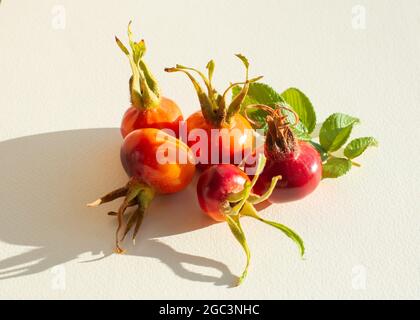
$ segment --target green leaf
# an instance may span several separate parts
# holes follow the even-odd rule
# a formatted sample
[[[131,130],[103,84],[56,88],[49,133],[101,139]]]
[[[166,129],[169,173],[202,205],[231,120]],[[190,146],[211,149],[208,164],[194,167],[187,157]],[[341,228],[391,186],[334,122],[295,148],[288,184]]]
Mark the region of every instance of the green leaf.
[[[256,83],[250,83],[248,93],[242,104],[242,115],[244,112],[244,107],[253,104],[263,104],[274,108],[276,104],[285,104],[286,102],[281,95],[276,92],[273,88],[266,84],[260,82]],[[251,110],[247,109],[248,117],[252,120],[261,125],[259,128],[264,130],[265,133],[268,128],[266,121],[267,112],[259,109]],[[303,140],[310,140],[310,136],[308,130],[303,122],[300,122],[292,128],[298,139]],[[293,113],[285,110],[282,112],[288,116],[289,123],[294,123],[295,119]],[[234,99],[241,91],[241,86],[235,86],[232,91],[233,97]]]
[[[297,88],[289,88],[281,94],[281,95],[288,105],[298,114],[300,121],[304,124],[307,129],[308,133],[311,133],[315,129],[316,121],[316,116],[314,108],[312,104],[306,95]]]
[[[264,133],[267,131],[268,127],[268,125],[266,121],[267,114],[268,113],[260,109],[248,109],[247,114],[249,118],[255,122],[259,126],[254,126],[255,129],[261,129],[265,132]]]
[[[298,123],[293,126],[291,126],[291,128],[293,132],[299,140],[303,140],[308,141],[312,138],[311,137],[306,127],[303,123],[299,121]],[[282,110],[282,113],[288,117],[288,121],[291,123],[295,123],[295,117],[293,113],[287,110]]]
[[[345,144],[349,137],[351,133],[352,129],[355,124],[359,123],[359,119],[345,114],[339,113],[334,113],[326,119],[321,128],[319,137],[320,143],[325,150],[330,151],[335,151]]]
[[[327,162],[323,164],[323,178],[336,178],[344,175],[351,169],[352,165],[351,161],[348,159],[343,158],[331,157],[331,158],[327,160]]]
[[[377,140],[372,137],[361,137],[363,138],[358,138],[351,141],[346,147],[344,151],[344,155],[349,159],[353,159],[361,155],[368,147],[373,146],[378,146],[378,144]]]
[[[246,255],[246,259],[247,259],[246,265],[242,274],[239,278],[238,281],[238,285],[240,285],[243,281],[247,275],[248,269],[250,262],[250,252],[246,239],[245,235],[240,223],[239,219],[239,215],[232,216],[228,215],[226,215],[226,220],[229,226],[231,231],[238,242],[239,242],[243,249]]]
[[[242,104],[242,107],[252,104],[264,104],[273,107],[278,103],[284,103],[283,98],[272,88],[268,84],[260,83],[254,83],[250,84],[247,96]],[[241,87],[237,86],[233,88],[233,98],[241,92]]]

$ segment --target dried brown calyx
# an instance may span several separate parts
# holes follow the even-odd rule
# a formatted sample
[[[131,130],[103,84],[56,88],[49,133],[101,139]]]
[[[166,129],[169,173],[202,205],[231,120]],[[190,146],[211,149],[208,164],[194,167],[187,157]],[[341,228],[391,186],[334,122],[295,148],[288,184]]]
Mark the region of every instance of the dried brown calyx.
[[[297,151],[298,147],[298,141],[291,127],[295,126],[299,122],[299,118],[296,112],[290,108],[280,104],[276,104],[274,108],[261,104],[255,104],[249,105],[245,108],[245,115],[250,122],[256,127],[261,126],[247,116],[247,110],[252,109],[259,109],[265,111],[267,114],[266,120],[268,127],[267,134],[266,132],[265,148],[267,155],[271,158],[277,158],[289,155]],[[293,114],[294,120],[293,124],[289,122],[289,116],[285,113]]]

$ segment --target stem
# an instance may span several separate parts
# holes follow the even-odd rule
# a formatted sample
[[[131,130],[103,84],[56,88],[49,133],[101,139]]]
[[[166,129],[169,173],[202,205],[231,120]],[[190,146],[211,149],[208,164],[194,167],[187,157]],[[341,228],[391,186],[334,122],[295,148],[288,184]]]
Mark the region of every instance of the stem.
[[[128,190],[127,186],[126,186],[119,188],[105,195],[91,203],[87,204],[88,207],[96,207],[104,203],[110,202],[116,199],[124,196],[127,194]]]
[[[361,167],[361,163],[360,165],[359,163],[352,160],[351,161],[352,165],[356,166],[357,167]]]
[[[116,247],[115,251],[118,253],[124,253],[124,249],[120,245],[120,241],[123,241],[125,237],[132,227],[135,225],[133,235],[133,243],[138,232],[142,222],[145,211],[149,206],[155,195],[155,190],[146,184],[132,177],[125,187],[117,189],[111,192],[88,205],[89,206],[97,206],[103,203],[108,202],[120,197],[125,196],[125,197],[117,212],[108,212],[108,215],[117,216],[118,224],[115,235],[115,243]],[[128,207],[136,206],[137,204],[137,209],[132,213],[127,223],[121,240],[119,236],[123,223],[123,216]]]

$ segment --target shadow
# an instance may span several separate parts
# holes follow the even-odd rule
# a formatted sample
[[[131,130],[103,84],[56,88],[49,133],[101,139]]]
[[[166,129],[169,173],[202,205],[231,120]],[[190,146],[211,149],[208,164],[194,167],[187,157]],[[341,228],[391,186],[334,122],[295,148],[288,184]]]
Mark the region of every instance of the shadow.
[[[87,129],[44,134],[0,142],[0,241],[19,246],[28,246],[33,248],[21,254],[6,258],[0,251],[0,280],[38,273],[67,262],[90,262],[105,258],[113,253],[113,249],[116,221],[114,217],[108,217],[105,213],[119,206],[118,200],[95,209],[88,208],[84,205],[101,195],[126,183],[127,179],[119,161],[119,148],[122,140],[118,129]],[[129,255],[157,259],[168,266],[177,276],[194,281],[209,282],[218,285],[229,285],[234,282],[235,277],[223,263],[208,258],[190,255],[178,252],[157,238],[188,232],[209,226],[212,222],[202,214],[196,202],[195,183],[192,183],[185,191],[169,196],[161,196],[152,203],[146,215],[135,247],[126,245]],[[190,271],[184,268],[183,263],[216,269],[222,276],[216,277]]]

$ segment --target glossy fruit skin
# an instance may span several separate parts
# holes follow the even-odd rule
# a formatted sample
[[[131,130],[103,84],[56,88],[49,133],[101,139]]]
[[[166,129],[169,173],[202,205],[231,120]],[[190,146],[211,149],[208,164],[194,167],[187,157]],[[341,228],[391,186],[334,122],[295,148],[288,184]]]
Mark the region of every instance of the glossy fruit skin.
[[[175,132],[177,138],[179,135],[179,122],[183,120],[183,117],[181,111],[174,101],[164,97],[162,97],[158,106],[146,108],[139,108],[132,106],[126,111],[123,117],[121,127],[121,133],[124,138],[130,133],[135,130],[143,128],[170,129]]]
[[[308,143],[303,141],[299,141],[297,151],[287,154],[282,154],[281,157],[273,157],[265,152],[267,159],[266,165],[262,173],[253,188],[253,192],[260,195],[264,193],[269,187],[272,178],[281,174],[282,178],[277,184],[273,192],[268,200],[272,203],[280,203],[298,200],[303,198],[315,190],[319,183],[322,177],[322,162],[319,153]]]
[[[121,148],[120,156],[122,164],[129,177],[132,177],[147,184],[160,194],[166,194],[180,191],[186,187],[191,181],[195,173],[195,167],[193,154],[186,144],[160,130],[152,128],[134,130],[125,139]],[[187,159],[182,163],[175,161],[168,163],[159,163],[157,155],[159,151],[164,147],[163,144],[179,155],[179,159]]]
[[[216,128],[209,122],[205,119],[201,111],[194,112],[187,120],[188,144],[191,148],[198,142],[189,138],[192,136],[190,134],[196,129],[202,129],[207,133],[208,141],[208,145],[207,150],[199,150],[196,155],[197,157],[204,153],[203,158],[207,160],[207,164],[198,162],[197,167],[202,170],[203,170],[214,164],[227,163],[239,165],[244,156],[252,151],[254,142],[253,129],[249,122],[244,117],[239,114],[235,114],[231,119],[229,124],[223,124],[220,129],[226,129],[226,134],[229,134],[229,140],[225,139],[225,141],[220,135],[218,146],[216,143],[211,137],[211,130]],[[212,162],[211,158],[212,150],[216,149],[218,147],[219,157],[217,163]],[[222,155],[229,155],[229,161],[222,162]],[[235,160],[235,154],[240,161]]]
[[[239,168],[230,164],[220,164],[218,165],[214,165],[205,170],[201,175],[198,181],[197,188],[197,195],[200,206],[204,213],[205,213],[215,221],[226,221],[222,206],[223,202],[227,200],[229,194],[243,191],[245,183],[250,181],[249,177]]]

